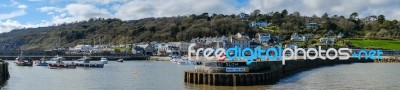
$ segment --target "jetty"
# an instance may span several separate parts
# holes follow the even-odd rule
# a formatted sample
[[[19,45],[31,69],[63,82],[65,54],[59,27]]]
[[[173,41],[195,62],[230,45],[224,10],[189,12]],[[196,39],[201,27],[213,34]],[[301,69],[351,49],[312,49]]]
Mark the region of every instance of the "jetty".
[[[324,60],[320,59],[310,60],[286,60],[285,65],[282,65],[282,61],[253,61],[250,65],[246,65],[246,62],[233,61],[221,62],[208,62],[201,66],[197,66],[194,70],[184,71],[184,82],[190,84],[201,84],[217,86],[240,86],[263,85],[267,85],[276,83],[277,81],[286,76],[299,72],[313,68],[324,66],[328,66],[340,64],[349,64],[357,62],[373,62],[373,60],[366,60],[354,58],[351,58],[347,60],[337,60],[339,59],[331,60]]]
[[[6,61],[0,60],[0,84],[2,84],[7,80],[10,78],[10,77],[8,69],[8,65],[9,65]]]

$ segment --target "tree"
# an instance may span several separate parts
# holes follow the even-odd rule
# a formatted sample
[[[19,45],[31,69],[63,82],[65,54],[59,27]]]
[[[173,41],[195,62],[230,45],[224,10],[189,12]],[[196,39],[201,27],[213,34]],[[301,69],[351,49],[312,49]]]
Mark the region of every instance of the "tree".
[[[381,25],[385,20],[385,16],[383,15],[379,15],[378,17],[378,21]]]
[[[254,10],[251,14],[250,12],[250,15],[249,20],[253,20],[257,19],[257,16],[259,16],[261,12],[259,9]]]
[[[325,13],[320,17],[324,20],[325,20],[329,19],[329,15],[326,13]]]
[[[350,16],[349,18],[350,20],[354,20],[358,17],[358,13],[357,12],[353,12]]]
[[[288,12],[285,8],[284,11],[283,9],[281,13],[282,17],[283,17],[287,15],[288,13]]]
[[[296,12],[293,13],[293,16],[298,17],[300,17],[300,13],[296,11]]]

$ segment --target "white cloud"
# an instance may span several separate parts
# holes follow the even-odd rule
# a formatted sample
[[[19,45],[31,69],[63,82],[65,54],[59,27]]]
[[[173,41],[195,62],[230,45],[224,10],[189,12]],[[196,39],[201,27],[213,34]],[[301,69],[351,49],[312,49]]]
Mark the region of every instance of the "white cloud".
[[[298,11],[303,15],[305,15],[310,16],[316,14],[314,15],[320,16],[325,13],[327,13],[330,15],[342,15],[346,17],[348,17],[351,13],[356,12],[358,13],[360,17],[364,17],[372,15],[377,15],[382,14],[386,16],[390,19],[400,19],[400,18],[396,18],[397,16],[392,13],[399,12],[395,10],[400,8],[400,1],[394,0],[249,0],[249,4],[245,5],[241,10],[246,11],[249,13],[253,10],[255,9],[259,9],[265,13],[272,11],[280,11],[284,9],[286,9],[291,12]]]
[[[21,24],[20,22],[13,20],[11,20],[7,19],[9,20],[0,21],[0,33],[7,32],[8,32],[14,29],[26,28],[35,27],[47,26],[51,24],[46,22],[47,21],[42,21],[41,23],[35,24],[27,23],[29,24]]]
[[[0,20],[8,19],[16,17],[21,16],[26,14],[25,10],[17,10],[19,11],[15,11],[8,13],[0,13]]]
[[[27,7],[27,5],[21,5],[23,4],[19,5],[18,4],[18,8],[22,9],[26,9]]]
[[[46,6],[46,7],[37,8],[39,11],[44,12],[54,12],[52,11],[59,12],[63,12],[64,10],[64,9],[56,7],[50,7]]]
[[[173,0],[153,1],[147,0],[134,0],[118,6],[115,6],[114,9],[117,12],[113,15],[116,17],[125,20],[138,19],[148,17],[156,17],[175,16],[179,15],[196,14],[200,14],[205,12],[214,13],[231,14],[238,11],[235,10],[234,3],[227,0],[185,0],[183,1]]]
[[[7,20],[6,21],[2,22],[4,21],[0,21],[0,33],[11,31],[13,29],[20,28],[24,27],[17,21]]]
[[[67,4],[65,8],[49,7],[42,7],[37,9],[41,11],[42,12],[47,12],[47,14],[52,15],[52,20],[51,20],[53,24],[68,23],[76,21],[89,20],[87,19],[92,18],[96,17],[96,18],[100,17],[107,18],[111,18],[112,16],[106,9],[102,9],[98,8],[93,5],[89,4]],[[55,13],[56,12],[58,13]]]

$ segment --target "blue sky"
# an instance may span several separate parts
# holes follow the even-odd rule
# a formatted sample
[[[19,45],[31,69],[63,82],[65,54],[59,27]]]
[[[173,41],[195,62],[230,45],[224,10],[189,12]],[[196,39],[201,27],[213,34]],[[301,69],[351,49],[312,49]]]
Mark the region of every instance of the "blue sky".
[[[149,17],[163,17],[194,14],[200,14],[204,12],[224,14],[237,14],[241,12],[249,13],[256,9],[260,9],[262,13],[267,13],[273,11],[281,11],[286,8],[291,13],[295,11],[299,11],[303,15],[309,16],[314,15],[320,16],[324,13],[328,13],[330,15],[342,15],[347,17],[353,12],[358,12],[360,17],[361,18],[372,15],[378,15],[383,14],[389,19],[400,19],[400,1],[392,0],[0,0],[0,33],[9,31],[13,29],[28,27],[37,27],[46,26],[85,20],[93,17],[114,18],[119,18],[123,20],[131,20]]]

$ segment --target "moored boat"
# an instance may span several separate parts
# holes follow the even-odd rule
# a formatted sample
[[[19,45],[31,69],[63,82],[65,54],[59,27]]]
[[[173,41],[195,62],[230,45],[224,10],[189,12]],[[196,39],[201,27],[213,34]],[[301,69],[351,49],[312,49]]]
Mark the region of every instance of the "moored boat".
[[[33,65],[32,60],[32,59],[27,58],[23,57],[22,53],[20,56],[18,56],[14,62],[17,66],[32,66]]]
[[[176,62],[177,62],[181,60],[181,57],[179,56],[171,56],[172,59],[169,61]]]
[[[103,64],[108,64],[108,62],[107,58],[103,57],[100,59],[100,63]]]
[[[89,58],[84,57],[80,59],[74,61],[73,63],[77,65],[75,66],[82,67],[92,67],[103,68],[104,66],[104,64],[98,63],[89,63],[91,62],[87,59]]]
[[[179,65],[190,65],[190,61],[186,58],[181,58],[178,62]]]
[[[116,61],[117,62],[121,62],[125,61],[121,58]]]
[[[40,59],[42,60],[36,61],[35,62],[36,66],[48,66],[48,64],[44,58]]]
[[[60,57],[58,55],[55,57],[50,59],[49,63],[48,64],[48,65],[50,69],[55,68],[76,68],[76,64],[71,64],[65,63],[63,62],[64,58]]]

